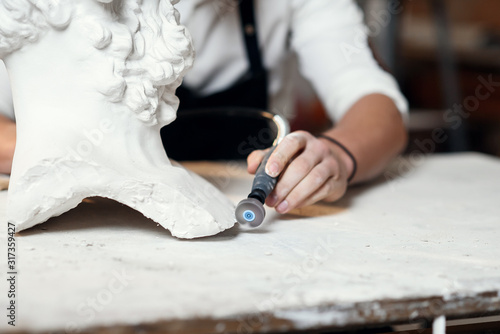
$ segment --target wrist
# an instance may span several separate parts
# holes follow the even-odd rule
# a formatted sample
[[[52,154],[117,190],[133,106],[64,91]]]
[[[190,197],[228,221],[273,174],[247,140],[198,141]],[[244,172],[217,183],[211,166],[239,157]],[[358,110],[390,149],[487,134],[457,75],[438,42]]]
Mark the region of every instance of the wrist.
[[[318,135],[318,139],[325,141],[328,145],[333,154],[337,156],[341,161],[346,169],[347,179],[348,183],[352,183],[352,181],[356,175],[357,167],[357,163],[356,159],[350,150],[340,142],[334,138],[330,136],[326,135]]]

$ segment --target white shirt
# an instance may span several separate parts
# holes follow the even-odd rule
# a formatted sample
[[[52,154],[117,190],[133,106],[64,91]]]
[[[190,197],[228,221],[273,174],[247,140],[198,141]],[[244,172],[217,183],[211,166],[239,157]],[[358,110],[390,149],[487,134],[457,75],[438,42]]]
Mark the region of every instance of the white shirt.
[[[392,76],[381,69],[374,59],[368,45],[361,12],[353,0],[256,0],[257,30],[263,56],[264,65],[269,71],[270,110],[289,116],[293,113],[288,106],[292,106],[290,85],[294,83],[289,78],[290,70],[287,60],[292,50],[298,55],[300,73],[310,81],[324,104],[331,118],[337,121],[359,98],[372,93],[380,93],[390,97],[402,113],[407,113],[407,103]],[[182,0],[176,6],[181,16],[181,23],[186,25],[192,36],[196,54],[196,60],[192,70],[185,76],[185,84],[203,94],[208,94],[226,88],[242,76],[248,67],[236,0]],[[7,77],[4,66],[0,63],[0,112],[13,118],[13,109]]]
[[[294,83],[288,76],[291,72],[286,60],[292,51],[298,55],[300,73],[310,81],[324,104],[331,118],[337,121],[359,98],[372,93],[379,93],[389,96],[403,114],[407,114],[407,103],[393,77],[378,66],[369,48],[362,13],[353,0],[255,0],[258,37],[265,67],[269,70],[269,83],[271,110],[290,116],[291,112],[286,106],[293,106],[290,85]],[[236,4],[239,0],[181,0],[176,6],[180,13],[181,21],[191,33],[196,53],[196,59],[192,70],[186,75],[184,82],[188,87],[196,89],[203,94],[209,94],[227,87],[242,76],[248,67],[248,63]]]

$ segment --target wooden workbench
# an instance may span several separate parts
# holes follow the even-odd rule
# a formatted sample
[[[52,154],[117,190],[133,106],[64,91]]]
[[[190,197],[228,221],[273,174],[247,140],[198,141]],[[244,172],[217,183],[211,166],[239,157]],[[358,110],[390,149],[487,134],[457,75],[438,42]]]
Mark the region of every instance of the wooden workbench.
[[[343,200],[332,205],[321,204],[281,216],[269,209],[264,228],[244,232],[236,227],[217,236],[189,241],[174,239],[166,230],[126,207],[106,200],[90,199],[72,211],[17,235],[17,300],[16,327],[7,326],[5,315],[1,315],[0,332],[40,332],[157,333],[168,331],[183,333],[248,333],[325,328],[337,329],[388,324],[405,324],[444,315],[449,319],[500,313],[500,160],[477,154],[463,154],[448,156],[434,156],[425,160],[400,160],[378,181],[365,186],[352,188]],[[236,202],[248,195],[251,179],[240,164],[191,164],[188,166],[208,178]],[[6,310],[7,283],[3,278],[0,285],[1,309]],[[7,195],[4,190],[0,195],[0,218],[4,223]],[[5,259],[6,227],[0,235]],[[8,271],[3,260],[2,273]]]

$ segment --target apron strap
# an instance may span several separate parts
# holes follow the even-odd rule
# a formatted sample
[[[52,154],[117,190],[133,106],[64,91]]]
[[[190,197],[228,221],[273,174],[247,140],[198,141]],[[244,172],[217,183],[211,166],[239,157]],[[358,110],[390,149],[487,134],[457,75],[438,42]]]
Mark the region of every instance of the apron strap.
[[[241,24],[249,67],[239,80],[229,87],[221,91],[205,96],[201,96],[195,92],[181,85],[176,93],[181,102],[177,120],[161,130],[161,134],[164,146],[169,157],[178,160],[185,160],[244,159],[252,149],[268,147],[270,143],[263,143],[259,136],[259,143],[253,143],[243,149],[238,145],[248,142],[249,138],[254,138],[263,129],[270,127],[267,119],[256,117],[250,117],[242,112],[240,117],[237,108],[253,108],[257,115],[260,111],[268,109],[267,72],[263,65],[258,43],[253,0],[239,0],[239,9]],[[226,109],[227,113],[221,112],[222,107]]]
[[[250,69],[252,73],[259,73],[265,70],[263,64],[260,50],[258,42],[258,37],[255,16],[254,0],[240,0],[239,5],[239,9],[242,28],[243,35],[246,48],[247,57],[250,63]]]

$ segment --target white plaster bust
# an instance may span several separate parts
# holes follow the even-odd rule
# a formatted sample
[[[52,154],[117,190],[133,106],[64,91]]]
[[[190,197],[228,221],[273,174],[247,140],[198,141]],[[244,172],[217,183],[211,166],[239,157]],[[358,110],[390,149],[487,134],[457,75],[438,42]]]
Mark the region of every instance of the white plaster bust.
[[[159,134],[160,128],[175,119],[178,101],[174,93],[186,71],[191,67],[194,55],[191,40],[184,27],[179,25],[178,14],[169,0],[1,0],[0,5],[0,56],[5,62],[11,79],[18,131],[16,148],[9,192],[8,218],[20,231],[63,213],[76,206],[86,197],[99,196],[114,199],[139,211],[171,231],[174,236],[188,238],[211,235],[231,227],[235,222],[233,204],[203,179],[171,164],[164,151]]]

